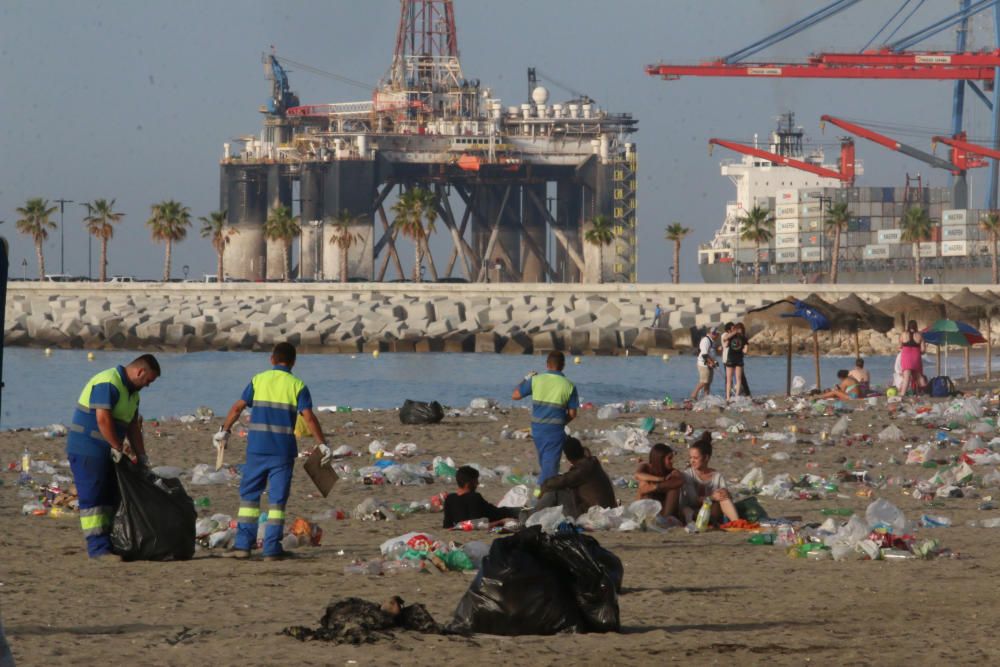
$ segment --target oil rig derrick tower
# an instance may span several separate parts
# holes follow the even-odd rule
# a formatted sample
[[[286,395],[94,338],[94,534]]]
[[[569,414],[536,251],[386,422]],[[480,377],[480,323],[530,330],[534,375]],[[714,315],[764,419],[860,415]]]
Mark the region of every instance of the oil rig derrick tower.
[[[548,89],[532,84],[528,102],[506,107],[479,80],[466,77],[461,67],[452,0],[402,0],[392,64],[367,101],[303,105],[291,91],[284,65],[293,62],[270,53],[264,59],[273,94],[264,107],[264,131],[224,147],[219,200],[235,233],[226,249],[226,265],[232,277],[254,280],[279,278],[284,246],[265,240],[262,227],[271,209],[285,205],[301,220],[297,273],[303,279],[337,280],[345,260],[349,280],[406,279],[398,247],[403,241],[394,225],[390,203],[411,189],[425,190],[435,221],[444,227],[453,246],[446,266],[428,258],[429,280],[457,278],[475,282],[636,281],[636,149],[627,139],[638,127],[631,114],[606,112],[584,94],[550,105]],[[606,246],[583,241],[594,224],[611,228],[613,238]],[[345,225],[356,241],[343,253],[334,243]]]

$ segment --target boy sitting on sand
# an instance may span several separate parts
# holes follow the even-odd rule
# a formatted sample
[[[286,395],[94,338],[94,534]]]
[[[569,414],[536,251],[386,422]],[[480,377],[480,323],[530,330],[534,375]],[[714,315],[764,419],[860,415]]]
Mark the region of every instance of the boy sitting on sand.
[[[451,493],[446,497],[443,507],[444,511],[443,528],[451,528],[464,521],[485,518],[492,522],[510,518],[517,519],[519,514],[519,508],[499,508],[488,502],[476,491],[479,480],[479,471],[468,465],[457,468],[455,477],[458,488],[457,492]]]

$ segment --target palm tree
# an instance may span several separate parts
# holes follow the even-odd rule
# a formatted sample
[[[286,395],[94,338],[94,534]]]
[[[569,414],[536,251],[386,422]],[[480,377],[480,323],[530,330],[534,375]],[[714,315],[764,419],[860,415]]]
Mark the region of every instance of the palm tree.
[[[849,208],[847,202],[840,202],[834,204],[829,210],[828,215],[824,221],[826,232],[833,237],[833,247],[831,261],[831,283],[836,284],[838,280],[839,259],[841,235],[848,225],[850,218]]]
[[[599,248],[613,243],[615,236],[611,221],[607,216],[602,214],[596,216],[591,220],[590,227],[584,234],[584,240],[594,246]],[[603,283],[603,263],[598,263],[598,283]]]
[[[747,214],[738,218],[740,239],[753,242],[755,246],[754,269],[755,284],[760,284],[760,247],[762,243],[769,243],[773,235],[774,218],[768,210],[755,205]]]
[[[292,216],[290,208],[280,205],[272,209],[264,225],[264,235],[267,240],[281,241],[284,247],[282,254],[282,275],[285,282],[290,282],[289,257],[293,240],[300,234],[301,230],[297,217]]]
[[[200,233],[203,238],[208,238],[217,254],[217,282],[224,283],[224,248],[229,244],[231,236],[239,232],[235,229],[227,226],[227,211],[214,211],[207,216],[203,216],[198,219],[203,223]]]
[[[402,194],[397,201],[391,208],[394,215],[393,226],[413,241],[415,254],[412,278],[413,282],[421,282],[420,271],[422,265],[424,248],[426,244],[428,235],[434,231],[433,222],[436,217],[436,209],[430,211],[433,194],[426,190],[419,188],[411,188]],[[425,227],[425,217],[429,225]]]
[[[164,282],[170,281],[172,246],[175,241],[180,241],[184,239],[191,224],[189,208],[174,200],[166,200],[151,206],[151,215],[146,224],[150,227],[152,238],[157,242],[165,242],[165,257],[163,278]]]
[[[998,238],[1000,238],[1000,212],[995,210],[989,212],[984,218],[980,220],[980,227],[989,234],[990,242],[990,249],[992,261],[992,283],[996,284],[1000,283],[1000,272],[998,272]]]
[[[907,210],[901,222],[901,240],[913,244],[914,257],[915,283],[920,285],[921,279],[921,259],[919,249],[919,244],[930,240],[933,224],[926,210],[918,206],[914,206]]]
[[[83,220],[88,232],[99,240],[101,244],[100,265],[100,281],[104,283],[107,279],[107,249],[108,241],[113,237],[115,224],[121,221],[125,214],[113,211],[116,200],[99,199],[85,204],[87,211],[87,217]]]
[[[674,242],[674,269],[673,280],[674,284],[679,284],[680,264],[679,264],[681,241],[691,230],[681,225],[680,223],[674,222],[667,227],[665,236],[666,240]]]
[[[16,212],[22,217],[16,221],[16,227],[20,233],[32,236],[34,241],[39,270],[39,280],[45,280],[45,267],[43,249],[43,243],[48,237],[49,231],[57,228],[56,223],[48,219],[58,208],[48,206],[48,201],[41,198],[33,198],[26,201],[25,207],[17,207]]]
[[[345,208],[341,213],[333,218],[334,235],[330,239],[330,244],[336,245],[339,251],[340,281],[345,284],[348,280],[348,252],[353,243],[362,239],[362,235],[350,232],[350,226],[359,222],[366,217],[362,215],[358,216],[353,215]]]

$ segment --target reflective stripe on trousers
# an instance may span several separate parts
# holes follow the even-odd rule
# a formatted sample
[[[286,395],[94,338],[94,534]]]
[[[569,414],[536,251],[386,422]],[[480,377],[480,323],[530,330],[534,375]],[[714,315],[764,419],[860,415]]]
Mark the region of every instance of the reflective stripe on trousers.
[[[105,534],[109,533],[113,524],[116,508],[109,506],[98,506],[80,510],[80,517],[81,529],[86,537]]]

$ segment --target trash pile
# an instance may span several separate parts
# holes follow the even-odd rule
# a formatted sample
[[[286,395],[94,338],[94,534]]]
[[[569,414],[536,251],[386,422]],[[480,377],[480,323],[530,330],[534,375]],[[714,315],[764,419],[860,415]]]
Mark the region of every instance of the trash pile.
[[[327,607],[318,628],[313,629],[302,626],[293,626],[285,628],[282,633],[303,641],[315,640],[357,645],[373,643],[381,639],[395,639],[392,630],[410,630],[428,634],[441,634],[442,630],[422,604],[406,605],[400,597],[394,596],[381,605],[358,598],[351,597],[333,601]]]
[[[345,574],[391,575],[403,572],[429,572],[464,571],[478,569],[488,548],[484,543],[476,541],[461,545],[454,542],[444,542],[429,534],[421,532],[411,532],[404,535],[389,539],[380,546],[381,558],[368,560],[354,560],[344,568]]]
[[[614,508],[591,507],[588,512],[577,517],[564,516],[562,505],[546,508],[532,514],[525,523],[526,528],[537,526],[545,533],[556,533],[577,527],[587,530],[595,531],[612,530],[625,532],[639,530],[663,530],[657,520],[663,505],[656,500],[645,499],[635,501],[626,506],[622,505]]]
[[[202,549],[228,549],[232,547],[236,538],[237,522],[230,515],[218,513],[198,519],[195,525],[195,539],[198,547]],[[285,524],[282,546],[284,550],[288,551],[307,546],[320,546],[323,538],[323,529],[314,521],[310,521],[297,516],[293,521]],[[256,548],[262,548],[267,518],[267,513],[262,510],[258,525]]]
[[[68,469],[69,463],[65,460],[54,465],[46,461],[33,459],[26,447],[19,462],[11,462],[7,468],[8,472],[18,473],[18,497],[24,500],[21,510],[22,515],[62,517],[76,516],[78,511],[78,501],[75,486]]]

